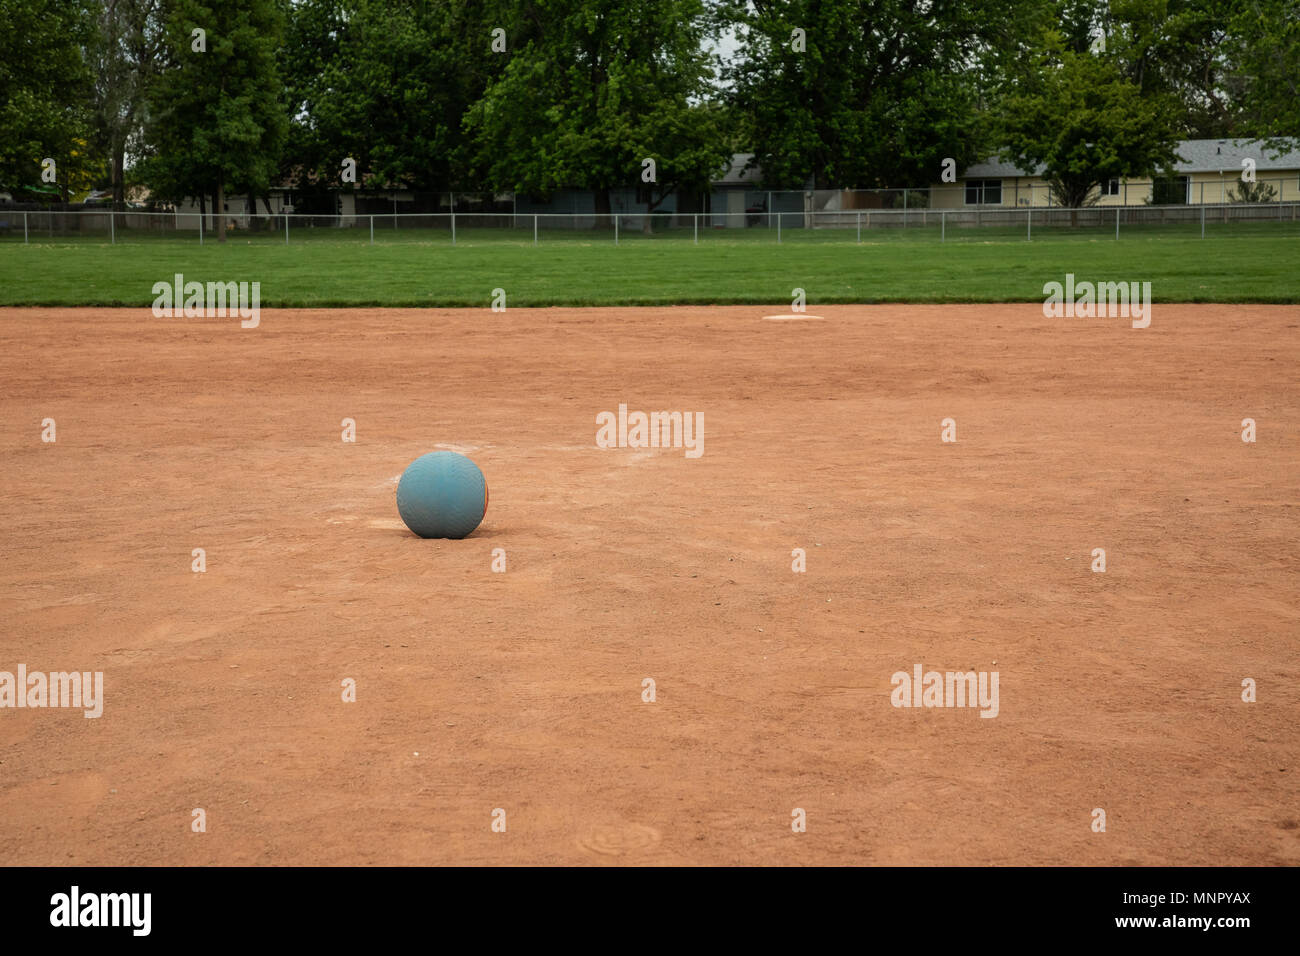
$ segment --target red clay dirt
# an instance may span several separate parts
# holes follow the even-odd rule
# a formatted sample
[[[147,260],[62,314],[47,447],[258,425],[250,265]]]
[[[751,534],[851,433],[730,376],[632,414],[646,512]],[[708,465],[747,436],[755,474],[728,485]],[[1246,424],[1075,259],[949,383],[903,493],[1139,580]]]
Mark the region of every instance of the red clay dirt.
[[[1300,487],[1300,308],[1156,304],[1150,329],[1132,330],[1127,319],[1044,319],[1040,305],[824,307],[824,321],[763,321],[785,307],[265,311],[256,330],[233,319],[155,319],[147,309],[0,310],[0,621],[0,671],[103,671],[103,717],[68,709],[0,709],[0,844],[8,864],[1300,864],[1297,560]],[[418,540],[397,519],[394,483],[410,460],[440,447],[463,451],[482,467],[493,493],[483,526],[465,541]],[[596,415],[619,407],[704,413],[704,453],[596,447]],[[891,706],[891,674],[924,669],[999,672],[999,712]],[[942,419],[956,420],[957,443],[941,442]],[[1258,442],[1242,442],[1242,419],[1257,421]],[[794,548],[806,549],[807,573],[792,573]],[[356,420],[356,443],[341,441],[342,419]],[[1106,572],[1091,571],[1093,548],[1106,549]],[[56,420],[56,442],[41,442],[44,418]],[[206,572],[191,571],[194,548],[206,550]],[[792,832],[794,809],[806,811],[807,832]]]

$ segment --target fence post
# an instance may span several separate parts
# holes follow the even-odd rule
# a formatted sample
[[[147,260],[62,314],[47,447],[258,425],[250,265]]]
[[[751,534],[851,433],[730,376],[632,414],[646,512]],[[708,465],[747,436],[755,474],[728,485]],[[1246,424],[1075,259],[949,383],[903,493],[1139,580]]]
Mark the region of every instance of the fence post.
[[[694,221],[694,243],[698,245],[698,237],[699,213],[693,215]]]
[[[908,189],[905,187],[904,192],[903,227],[905,231],[907,224],[908,198]]]
[[[768,228],[771,229],[771,219],[773,210],[772,207],[772,192],[768,190],[767,197],[767,212]]]
[[[451,213],[451,242],[454,247],[456,244],[456,230],[454,206],[453,204],[453,211]],[[453,195],[453,202],[454,204],[454,193]]]
[[[26,245],[29,241],[28,236],[28,215],[25,211],[23,215],[24,227],[24,242]]]
[[[1200,211],[1201,227],[1201,238],[1204,239],[1205,235],[1205,208],[1202,202]],[[1203,187],[1202,192],[1203,194]]]
[[[1027,206],[1027,241],[1032,241],[1032,206]]]
[[[616,247],[619,243],[619,218],[618,214],[614,214],[614,239]]]
[[[110,230],[111,244],[115,244],[115,212],[111,209],[109,213],[110,217]]]
[[[203,216],[201,212],[199,215],[199,240],[201,246],[203,243]]]
[[[534,218],[534,241],[535,247],[538,243],[538,217],[535,213]]]
[[[778,244],[781,244],[781,222],[782,214],[778,212],[777,220]]]
[[[946,242],[946,210],[941,210],[941,242]]]
[[[1120,221],[1120,207],[1116,207],[1116,233],[1115,237],[1117,241],[1119,239]]]
[[[374,245],[374,218],[373,214],[369,216],[370,236],[370,244]]]
[[[857,241],[860,245],[861,241],[861,213],[860,211],[856,213],[857,225]]]

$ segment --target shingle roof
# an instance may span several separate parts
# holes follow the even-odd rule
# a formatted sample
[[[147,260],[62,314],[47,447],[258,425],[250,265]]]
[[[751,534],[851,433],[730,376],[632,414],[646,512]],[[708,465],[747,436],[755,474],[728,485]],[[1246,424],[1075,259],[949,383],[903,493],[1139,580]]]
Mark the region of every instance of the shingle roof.
[[[1176,171],[1188,173],[1198,172],[1241,171],[1243,158],[1254,158],[1258,170],[1276,171],[1300,168],[1300,143],[1291,140],[1291,148],[1274,160],[1274,151],[1266,149],[1260,140],[1205,139],[1182,141],[1177,150],[1181,161],[1175,165]]]
[[[1180,160],[1174,164],[1175,171],[1182,173],[1213,172],[1236,172],[1242,168],[1242,158],[1255,158],[1257,171],[1271,171],[1300,169],[1300,141],[1291,140],[1292,147],[1276,158],[1273,150],[1267,149],[1261,141],[1244,139],[1201,139],[1180,141],[1175,151]],[[1034,173],[1026,172],[1010,162],[1005,162],[993,157],[986,161],[966,168],[962,178],[984,178],[1041,175],[1045,167],[1039,166]]]
[[[744,165],[753,158],[754,153],[737,153],[732,156],[729,167],[721,177],[713,179],[713,184],[719,184],[726,185],[756,183],[761,179],[761,169],[756,165],[747,170]]]
[[[995,156],[984,162],[972,165],[963,173],[963,178],[1012,177],[1035,175],[1041,175],[1045,167],[1040,165],[1034,173],[1027,173],[1020,169],[1013,163],[999,160]]]

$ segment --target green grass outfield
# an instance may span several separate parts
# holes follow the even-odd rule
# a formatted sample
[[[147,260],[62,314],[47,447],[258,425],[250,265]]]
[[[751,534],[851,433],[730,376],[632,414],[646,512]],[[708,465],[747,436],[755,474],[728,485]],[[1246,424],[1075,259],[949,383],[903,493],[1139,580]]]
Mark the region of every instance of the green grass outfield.
[[[777,304],[790,301],[793,288],[804,288],[809,304],[896,302],[978,303],[1044,300],[1043,284],[1074,272],[1077,281],[1150,281],[1154,302],[1300,303],[1300,223],[1218,225],[1202,240],[1199,227],[1127,228],[1116,241],[1113,229],[1036,231],[1031,242],[1018,229],[950,229],[941,243],[938,229],[865,230],[859,243],[854,230],[786,230],[779,245],[771,229],[702,232],[696,244],[690,229],[651,238],[625,232],[616,246],[610,234],[545,229],[534,246],[531,230],[461,229],[454,247],[446,230],[379,230],[372,245],[367,230],[302,229],[289,237],[235,233],[225,245],[181,233],[164,237],[122,232],[114,245],[99,237],[65,239],[8,234],[0,243],[0,306],[150,306],[153,284],[182,272],[188,281],[259,281],[262,307],[383,306],[487,307],[495,288],[506,290],[508,306],[720,304]]]

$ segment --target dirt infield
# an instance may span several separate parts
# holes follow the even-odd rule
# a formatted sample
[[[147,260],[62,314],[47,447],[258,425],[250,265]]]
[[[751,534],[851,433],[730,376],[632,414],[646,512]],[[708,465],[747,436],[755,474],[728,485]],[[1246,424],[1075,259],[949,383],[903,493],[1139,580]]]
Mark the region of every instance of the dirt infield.
[[[665,863],[846,864],[1300,864],[1298,566],[1300,559],[1300,307],[1155,305],[1150,329],[1133,330],[1126,319],[1044,319],[1039,305],[810,307],[823,321],[763,321],[783,308],[265,311],[256,330],[231,319],[154,319],[148,310],[0,310],[0,621],[0,671],[103,671],[103,716],[67,709],[0,709],[0,843],[5,864]],[[412,458],[441,447],[469,453],[486,473],[492,501],[483,526],[465,541],[420,541],[399,524],[395,480]],[[597,415],[619,407],[703,413],[703,451],[596,447]],[[999,709],[893,707],[891,674],[924,670],[999,672]],[[1242,442],[1242,419],[1257,421],[1258,442]],[[955,419],[957,442],[941,442],[942,419]],[[343,418],[356,420],[356,443],[341,441]],[[791,832],[794,808],[806,811],[807,832]],[[1105,548],[1106,572],[1092,572],[1093,548]],[[806,574],[791,571],[796,548],[806,549]],[[1258,701],[1242,701],[1244,679],[1257,681]]]

